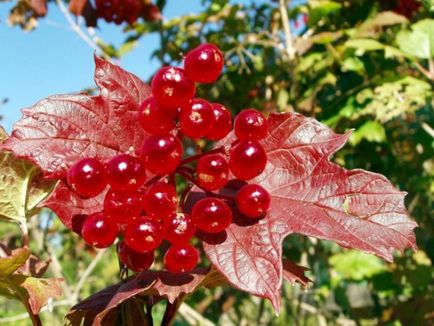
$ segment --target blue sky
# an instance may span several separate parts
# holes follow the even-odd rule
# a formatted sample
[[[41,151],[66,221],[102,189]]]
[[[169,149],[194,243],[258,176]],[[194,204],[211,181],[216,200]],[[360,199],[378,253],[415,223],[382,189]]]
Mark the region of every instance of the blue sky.
[[[0,3],[0,38],[2,46],[0,53],[0,100],[7,97],[10,102],[0,107],[0,113],[5,119],[0,123],[10,133],[13,123],[21,117],[20,109],[32,105],[39,100],[53,94],[67,93],[79,91],[86,87],[94,85],[93,78],[93,50],[75,33],[71,30],[64,16],[55,5],[50,5],[48,16],[40,21],[38,27],[35,31],[28,33],[23,32],[20,28],[8,26],[6,22],[11,3]],[[141,39],[138,47],[121,59],[120,65],[144,79],[148,78],[158,67],[158,61],[150,61],[150,55],[158,43],[158,37],[152,35]],[[201,6],[199,0],[169,0],[164,16],[169,18],[200,10]],[[124,38],[120,27],[103,23],[98,34],[104,39],[113,42],[121,42]]]

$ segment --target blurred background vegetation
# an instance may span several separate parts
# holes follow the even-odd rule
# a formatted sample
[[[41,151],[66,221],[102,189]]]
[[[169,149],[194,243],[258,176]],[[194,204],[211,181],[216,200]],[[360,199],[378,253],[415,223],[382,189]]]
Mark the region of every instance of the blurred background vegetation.
[[[416,230],[419,252],[400,255],[394,263],[387,263],[374,256],[344,249],[332,243],[299,236],[289,236],[284,245],[284,256],[308,267],[313,284],[307,291],[285,283],[283,290],[283,308],[279,316],[275,315],[269,303],[229,288],[200,291],[187,301],[188,309],[182,309],[174,325],[202,323],[210,325],[434,325],[434,223],[434,102],[433,97],[434,75],[434,1],[401,0],[303,1],[252,1],[202,0],[204,10],[176,18],[151,21],[139,21],[135,24],[121,26],[125,33],[125,41],[119,48],[107,40],[96,43],[100,53],[109,58],[120,58],[145,36],[152,33],[160,36],[160,45],[153,55],[164,65],[181,63],[183,54],[204,41],[217,44],[226,54],[226,72],[214,85],[199,87],[199,95],[230,107],[234,114],[244,108],[254,107],[266,113],[276,111],[293,111],[314,117],[339,132],[354,129],[348,145],[335,155],[334,160],[349,169],[362,168],[383,174],[408,195],[406,201],[410,214],[420,225]],[[72,303],[118,281],[118,264],[114,252],[97,253],[64,227],[50,212],[44,212],[32,222],[31,229],[33,252],[52,261],[49,274],[66,279],[64,299],[53,303],[52,310],[41,313],[46,325],[59,325]],[[26,325],[30,322],[22,317],[23,310],[17,303],[0,299],[0,325]],[[3,223],[0,229],[0,239],[12,245],[19,245],[18,231],[11,225]],[[156,320],[160,320],[164,307],[157,306],[154,312]],[[155,1],[163,16],[166,0]],[[77,283],[89,269],[89,263],[92,268],[84,284]],[[27,13],[23,20],[37,17]],[[30,2],[19,0],[17,5]]]

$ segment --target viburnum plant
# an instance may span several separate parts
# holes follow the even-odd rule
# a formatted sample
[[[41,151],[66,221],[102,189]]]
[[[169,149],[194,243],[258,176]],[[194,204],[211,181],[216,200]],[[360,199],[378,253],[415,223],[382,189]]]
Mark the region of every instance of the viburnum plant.
[[[103,324],[127,311],[132,324],[151,318],[152,305],[161,300],[169,301],[162,324],[169,324],[185,297],[204,286],[230,285],[253,295],[269,299],[277,312],[280,308],[280,291],[283,279],[306,286],[310,281],[305,275],[305,269],[282,257],[282,242],[286,236],[295,233],[334,241],[345,248],[353,248],[372,253],[389,261],[393,260],[393,252],[416,247],[413,230],[417,223],[409,219],[404,204],[405,193],[398,190],[383,176],[362,170],[346,170],[330,161],[330,156],[345,144],[351,132],[340,135],[315,120],[296,113],[271,113],[267,118],[254,108],[244,110],[232,120],[230,111],[222,105],[194,97],[197,85],[216,81],[223,70],[224,54],[213,44],[203,44],[186,54],[183,67],[163,67],[155,74],[149,87],[135,76],[96,56],[95,81],[101,92],[96,97],[83,94],[51,96],[23,111],[24,115],[2,147],[16,156],[34,163],[42,170],[44,180],[58,180],[53,192],[37,206],[51,208],[69,229],[81,235],[89,245],[102,249],[116,243],[121,269],[121,282],[102,290],[73,307],[66,317],[69,324]],[[216,143],[212,146],[196,146],[204,141]],[[128,277],[128,269],[136,274]]]

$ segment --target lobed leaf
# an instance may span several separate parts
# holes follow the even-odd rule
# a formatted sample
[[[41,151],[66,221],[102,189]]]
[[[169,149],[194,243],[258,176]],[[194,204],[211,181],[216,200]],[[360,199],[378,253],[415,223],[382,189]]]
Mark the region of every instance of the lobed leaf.
[[[220,234],[202,237],[205,252],[213,264],[228,280],[235,287],[255,295],[268,298],[278,312],[280,305],[280,291],[283,273],[282,266],[282,241],[288,234],[297,233],[322,239],[333,240],[342,246],[372,253],[389,261],[393,259],[394,250],[402,251],[407,248],[416,249],[415,238],[412,230],[417,224],[409,219],[404,204],[405,193],[396,190],[389,181],[381,175],[361,170],[348,171],[330,162],[330,156],[345,144],[350,134],[338,135],[324,125],[313,119],[296,114],[271,114],[268,120],[269,134],[262,142],[268,156],[268,164],[262,175],[251,181],[261,185],[268,190],[271,196],[271,205],[266,217],[254,222],[245,218],[236,218],[226,231]],[[233,139],[232,134],[222,143],[229,147]]]
[[[29,262],[30,268],[25,267],[26,263],[30,257],[30,252],[28,248],[21,248],[12,251],[10,255],[0,258],[0,294],[9,298],[18,300],[30,306],[33,314],[38,314],[43,306],[46,305],[49,299],[60,296],[62,292],[60,284],[62,280],[51,278],[40,278],[22,273],[25,271],[30,271],[34,270],[36,275],[40,275],[46,268],[34,261]]]

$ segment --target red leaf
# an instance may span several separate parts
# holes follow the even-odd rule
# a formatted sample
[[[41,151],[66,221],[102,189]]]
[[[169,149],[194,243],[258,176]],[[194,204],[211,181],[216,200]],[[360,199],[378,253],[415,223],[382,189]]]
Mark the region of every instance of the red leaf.
[[[154,296],[155,301],[165,298],[172,303],[180,296],[192,293],[201,286],[210,287],[222,284],[225,280],[223,276],[213,269],[211,271],[199,270],[191,273],[179,274],[174,274],[166,272],[161,272],[147,271],[137,275],[126,282],[115,285],[105,289],[91,296],[73,307],[66,317],[73,325],[83,323],[87,324],[93,321],[93,325],[101,325],[106,322],[108,315],[113,319],[113,315],[120,307],[121,303],[126,303],[133,299],[137,299],[137,296]]]
[[[31,6],[37,16],[40,17],[45,16],[47,12],[47,0],[31,0],[30,3]]]
[[[49,208],[55,212],[65,226],[77,233],[81,235],[81,230],[84,219],[89,214],[101,211],[102,207],[102,203],[106,192],[101,193],[99,196],[89,199],[85,199],[79,196],[74,192],[70,190],[66,183],[62,181],[57,186],[48,198],[40,204],[40,206]]]
[[[268,121],[269,133],[262,143],[267,152],[269,161],[263,174],[251,182],[260,184],[269,191],[272,198],[270,209],[266,217],[256,222],[242,218],[236,219],[224,233],[214,236],[204,237],[204,249],[213,264],[228,280],[233,286],[252,294],[270,299],[276,310],[280,309],[280,290],[282,282],[282,241],[288,234],[298,233],[323,239],[333,240],[342,246],[357,249],[375,254],[390,261],[394,250],[402,251],[406,248],[416,248],[413,229],[417,224],[408,218],[403,201],[406,194],[395,189],[384,176],[360,170],[348,171],[330,162],[329,157],[346,143],[349,134],[339,135],[317,121],[297,114],[271,114]],[[228,147],[234,139],[232,134],[224,142]]]
[[[23,118],[14,126],[14,130],[10,138],[3,144],[3,148],[12,151],[17,156],[30,160],[39,166],[48,178],[63,178],[68,167],[82,157],[96,157],[102,160],[106,160],[120,152],[134,151],[140,146],[146,134],[142,128],[130,127],[137,124],[137,109],[141,102],[150,94],[149,87],[137,77],[110,63],[95,56],[96,67],[95,74],[95,80],[101,91],[99,96],[89,96],[81,94],[51,96],[39,102],[32,107],[23,110]]]
[[[89,0],[71,0],[69,6],[69,8],[70,12],[77,16],[80,16],[82,13],[84,8],[88,1]]]

